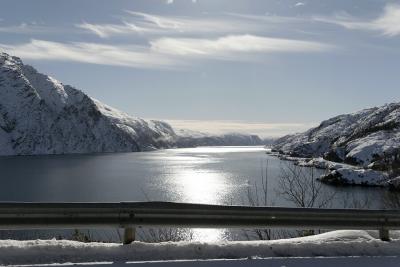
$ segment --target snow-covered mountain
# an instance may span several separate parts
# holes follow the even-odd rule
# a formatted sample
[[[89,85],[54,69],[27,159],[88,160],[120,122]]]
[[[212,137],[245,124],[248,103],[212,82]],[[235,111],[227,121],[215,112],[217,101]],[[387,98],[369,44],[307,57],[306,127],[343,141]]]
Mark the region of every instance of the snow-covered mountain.
[[[28,65],[24,65],[20,59],[0,52],[0,155],[29,155],[107,152],[122,152],[139,151],[179,146],[183,143],[190,147],[203,144],[202,139],[198,134],[179,136],[169,124],[161,121],[151,120],[147,121],[142,119],[133,117],[106,105],[88,96],[81,91],[68,85],[64,85],[53,78],[38,72],[32,67]],[[249,142],[243,138],[245,142],[241,143],[227,136],[217,140],[223,140],[215,144],[236,145],[245,145]]]
[[[33,67],[23,64],[19,58],[13,57],[0,52],[0,155],[60,154],[69,153],[140,151],[155,148],[171,146],[176,137],[174,131],[168,124],[158,121],[146,121],[127,115],[85,95],[82,91],[61,83],[51,77],[38,73]]]
[[[355,113],[342,115],[324,121],[317,127],[302,133],[286,136],[279,139],[273,144],[273,149],[283,154],[287,154],[296,157],[323,157],[324,159],[336,162],[343,162],[355,166],[382,171],[387,171],[400,161],[400,103],[393,103],[382,106],[366,109]]]

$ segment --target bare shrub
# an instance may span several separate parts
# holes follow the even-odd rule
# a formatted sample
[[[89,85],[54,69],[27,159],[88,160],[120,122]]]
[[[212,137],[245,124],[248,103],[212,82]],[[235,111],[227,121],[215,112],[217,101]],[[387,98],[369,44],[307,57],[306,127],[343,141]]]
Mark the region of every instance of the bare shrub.
[[[325,208],[331,205],[335,197],[335,192],[327,190],[321,182],[317,181],[314,168],[306,168],[295,165],[293,162],[281,162],[280,174],[277,178],[279,187],[275,190],[278,195],[296,207],[309,208]],[[269,199],[268,185],[269,173],[269,161],[266,159],[265,164],[261,161],[261,171],[260,180],[248,188],[246,198],[246,204],[253,206],[268,206],[273,204]],[[313,235],[315,230],[299,230],[260,229],[253,230],[244,230],[244,234],[247,239],[269,240],[277,238],[289,238],[298,236]]]
[[[279,178],[279,186],[276,191],[282,198],[298,207],[307,208],[325,208],[330,206],[335,196],[335,192],[328,192],[321,182],[317,181],[314,168],[306,168],[298,166],[290,162],[282,162],[281,166]]]
[[[346,195],[341,198],[341,205],[343,208],[360,209],[369,209],[371,206],[371,199],[368,194],[363,194],[361,198],[359,197],[361,196],[357,196],[352,192],[347,192]]]
[[[383,208],[388,209],[396,210],[400,209],[400,195],[399,191],[386,191],[382,198]]]
[[[270,205],[268,198],[268,174],[269,162],[267,159],[264,163],[261,159],[260,164],[261,173],[259,181],[255,181],[253,185],[247,188],[246,200],[241,202],[244,202],[244,204],[256,207],[259,206],[266,206]],[[249,240],[253,239],[266,240],[271,240],[273,234],[271,229],[253,229],[251,230],[243,230],[244,236]]]

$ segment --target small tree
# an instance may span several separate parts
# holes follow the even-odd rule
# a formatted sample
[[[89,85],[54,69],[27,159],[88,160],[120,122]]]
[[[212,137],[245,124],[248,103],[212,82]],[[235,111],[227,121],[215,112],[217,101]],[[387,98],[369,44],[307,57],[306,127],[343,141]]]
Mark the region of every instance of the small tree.
[[[335,196],[335,192],[328,192],[321,182],[317,181],[314,168],[307,168],[301,167],[290,162],[283,162],[281,166],[277,192],[280,195],[286,200],[298,207],[307,208],[325,208],[332,204],[331,203]]]
[[[281,163],[281,167],[277,192],[280,195],[286,200],[298,207],[305,208],[325,208],[331,205],[335,196],[335,192],[328,192],[321,182],[317,181],[314,168],[307,168],[301,167],[290,162]],[[316,234],[314,230],[305,230],[301,231],[297,231],[298,235],[303,236]]]
[[[328,192],[322,183],[317,181],[314,168],[307,168],[298,166],[290,162],[281,163],[280,173],[277,178],[279,187],[276,190],[277,194],[283,197],[283,198],[297,207],[310,208],[323,208],[329,206],[334,198],[335,194],[334,192]],[[259,182],[255,182],[253,186],[250,186],[247,190],[247,203],[252,206],[267,206],[272,204],[268,198],[269,194],[268,190],[269,168],[269,162],[267,159],[265,163],[261,162],[261,173]],[[250,234],[260,240],[269,240],[275,237],[291,237],[295,236],[293,232],[285,231],[273,231],[270,229],[257,229],[244,231],[247,239],[251,239]],[[309,230],[305,231],[298,231],[296,235],[306,235],[313,234],[314,230]]]
[[[248,205],[253,206],[267,206],[270,204],[268,198],[268,173],[269,163],[268,158],[264,163],[261,159],[260,164],[261,174],[259,183],[255,182],[253,186],[249,186],[247,189],[246,201]],[[250,234],[251,233],[256,236],[260,240],[272,240],[272,233],[271,229],[255,229],[253,230],[245,230],[244,233],[247,239],[251,239]]]

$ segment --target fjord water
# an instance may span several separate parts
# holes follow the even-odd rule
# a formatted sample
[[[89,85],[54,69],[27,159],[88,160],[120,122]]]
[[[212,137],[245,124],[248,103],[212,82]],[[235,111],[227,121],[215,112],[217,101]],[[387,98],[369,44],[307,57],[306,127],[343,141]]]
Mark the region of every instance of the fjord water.
[[[270,205],[281,206],[294,206],[277,193],[279,176],[282,163],[278,158],[267,155],[264,147],[201,147],[195,148],[159,150],[150,152],[71,155],[0,157],[0,201],[55,202],[95,202],[138,201],[168,201],[215,204],[246,204],[248,188],[260,181],[261,173],[268,160],[268,196]],[[328,191],[337,191],[332,207],[343,207],[343,199],[351,193],[356,198],[361,199],[366,195],[371,201],[371,207],[380,207],[384,190],[376,188],[344,187],[340,188],[324,185]],[[198,230],[197,235],[200,240],[216,239],[221,238],[222,230]],[[315,170],[320,174],[322,170]]]

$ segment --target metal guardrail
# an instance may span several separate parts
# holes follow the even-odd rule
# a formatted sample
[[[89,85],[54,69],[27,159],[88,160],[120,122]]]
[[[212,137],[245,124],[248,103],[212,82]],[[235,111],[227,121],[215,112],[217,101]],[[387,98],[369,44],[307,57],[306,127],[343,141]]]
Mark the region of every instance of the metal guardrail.
[[[120,203],[0,203],[0,229],[7,230],[34,229],[50,229],[54,228],[65,229],[102,227],[125,228],[124,244],[131,243],[135,238],[135,227],[147,226],[154,227],[180,227],[203,228],[284,228],[307,229],[354,229],[379,230],[380,238],[389,241],[389,230],[400,229],[400,211],[392,210],[328,209],[300,208],[265,207],[233,206],[227,206],[162,202],[122,202]]]

